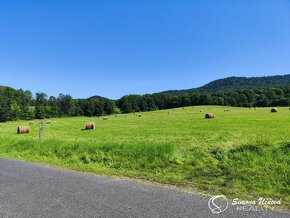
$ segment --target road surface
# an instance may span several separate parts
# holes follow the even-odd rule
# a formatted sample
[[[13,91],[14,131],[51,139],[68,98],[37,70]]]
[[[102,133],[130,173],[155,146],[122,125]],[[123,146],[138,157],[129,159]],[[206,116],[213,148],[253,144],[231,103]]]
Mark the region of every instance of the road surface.
[[[152,218],[157,217],[199,217],[203,218],[214,217],[270,217],[274,218],[285,217],[290,217],[289,214],[275,212],[237,211],[235,207],[229,204],[228,209],[221,213],[217,214],[213,214],[207,205],[210,197],[188,194],[151,185],[146,185],[131,181],[126,180],[88,174],[29,163],[0,158],[0,217],[25,217],[29,218],[40,217],[51,217],[55,218],[66,217],[116,217],[120,218],[139,217],[148,217]]]

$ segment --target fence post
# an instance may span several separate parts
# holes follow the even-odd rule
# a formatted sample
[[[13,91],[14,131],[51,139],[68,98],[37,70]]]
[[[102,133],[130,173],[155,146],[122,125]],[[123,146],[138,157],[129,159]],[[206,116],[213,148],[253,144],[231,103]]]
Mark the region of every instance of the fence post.
[[[45,138],[45,125],[44,121],[42,121],[40,122],[39,133],[39,142],[42,143],[44,142]]]

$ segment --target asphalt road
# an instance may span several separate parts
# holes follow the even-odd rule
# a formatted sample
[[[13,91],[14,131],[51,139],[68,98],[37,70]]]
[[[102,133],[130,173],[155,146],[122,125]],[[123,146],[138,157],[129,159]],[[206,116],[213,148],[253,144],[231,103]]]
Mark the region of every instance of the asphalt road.
[[[213,217],[271,217],[275,218],[284,217],[290,217],[290,214],[274,212],[258,211],[237,211],[236,207],[229,205],[227,210],[219,214],[213,214],[208,206],[209,197],[189,194],[150,185],[146,185],[126,180],[87,174],[66,170],[48,167],[35,164],[0,158],[0,217],[51,217],[55,218],[66,217],[127,217],[151,217],[200,217],[204,218]]]

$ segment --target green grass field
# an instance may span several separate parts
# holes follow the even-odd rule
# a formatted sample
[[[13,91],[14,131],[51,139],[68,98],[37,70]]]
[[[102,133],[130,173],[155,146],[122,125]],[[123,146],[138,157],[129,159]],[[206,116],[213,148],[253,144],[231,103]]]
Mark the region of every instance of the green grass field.
[[[104,120],[93,117],[89,118],[85,117],[52,119],[52,124],[46,125],[46,133],[45,142],[41,144],[38,141],[38,135],[39,121],[35,120],[35,124],[31,126],[31,133],[19,135],[15,132],[19,125],[28,125],[28,121],[8,122],[3,124],[0,128],[0,156],[48,164],[88,172],[137,178],[189,187],[194,190],[212,194],[221,193],[234,197],[246,198],[253,197],[264,197],[281,198],[284,205],[289,208],[290,190],[290,110],[286,108],[279,108],[279,112],[271,113],[269,108],[260,108],[252,109],[231,107],[229,112],[224,112],[225,107],[217,106],[197,106],[190,107],[142,113],[142,117],[137,117],[132,114],[124,114],[112,115],[109,120]],[[94,121],[96,125],[96,130],[82,131],[86,121]],[[206,112],[211,112],[215,114],[215,119],[203,119]]]

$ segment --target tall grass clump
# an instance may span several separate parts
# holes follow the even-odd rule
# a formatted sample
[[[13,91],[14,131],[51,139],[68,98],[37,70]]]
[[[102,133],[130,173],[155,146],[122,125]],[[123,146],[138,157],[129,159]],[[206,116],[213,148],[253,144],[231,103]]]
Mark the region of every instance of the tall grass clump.
[[[290,200],[290,143],[277,146],[253,145],[244,145],[227,150],[212,148],[214,149],[195,148],[190,150],[186,153],[183,166],[184,172],[184,179],[191,182],[204,190],[209,190],[217,192],[232,195],[238,192],[241,196],[245,193],[249,195],[266,197],[281,198],[285,201]]]
[[[68,143],[64,144],[61,140],[48,140],[42,143],[35,141],[30,141],[20,140],[6,143],[10,145],[6,145],[2,151],[4,153],[10,153],[17,152],[21,155],[37,156],[49,158],[55,158],[67,161],[78,161],[84,164],[97,164],[117,169],[147,169],[147,170],[159,168],[164,168],[171,163],[170,162],[175,152],[175,148],[172,144],[166,143],[142,143],[120,144],[96,144],[88,142],[84,143],[82,142]]]
[[[290,196],[290,155],[289,150],[290,144],[288,143],[278,146],[250,145],[243,146],[230,150],[228,154],[228,161],[224,164],[228,171],[228,175],[227,176],[228,182],[227,186],[238,189],[242,192],[257,193],[270,197],[276,197],[283,196],[285,198]]]

